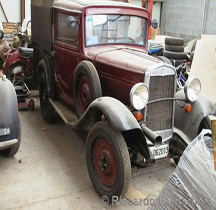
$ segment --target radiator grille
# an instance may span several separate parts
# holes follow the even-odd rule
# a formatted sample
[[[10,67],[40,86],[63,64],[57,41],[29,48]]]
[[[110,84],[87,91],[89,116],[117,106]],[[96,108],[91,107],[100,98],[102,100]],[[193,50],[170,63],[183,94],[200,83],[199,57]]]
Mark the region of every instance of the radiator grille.
[[[168,101],[163,101],[157,102],[147,105],[146,120],[148,127],[154,131],[158,131],[162,130],[171,129],[172,127],[173,106],[173,100],[166,100]],[[167,76],[154,76],[150,77],[150,81],[149,92],[150,94],[149,101],[155,100],[157,99],[170,98],[174,97],[174,95],[175,75],[171,75]]]

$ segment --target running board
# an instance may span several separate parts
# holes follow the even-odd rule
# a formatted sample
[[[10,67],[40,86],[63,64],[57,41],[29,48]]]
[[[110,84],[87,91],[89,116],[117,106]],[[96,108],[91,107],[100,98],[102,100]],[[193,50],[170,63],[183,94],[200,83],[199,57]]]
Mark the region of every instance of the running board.
[[[50,98],[49,100],[51,104],[54,108],[56,111],[60,116],[67,126],[71,126],[75,124],[78,120],[77,117],[74,112],[70,110],[66,107],[60,102],[58,101],[54,101]]]

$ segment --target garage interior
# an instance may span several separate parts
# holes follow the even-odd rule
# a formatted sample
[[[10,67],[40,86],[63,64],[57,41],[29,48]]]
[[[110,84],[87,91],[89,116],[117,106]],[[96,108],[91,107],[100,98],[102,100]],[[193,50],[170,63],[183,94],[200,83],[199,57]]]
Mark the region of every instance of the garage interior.
[[[129,3],[136,7],[142,7],[149,11],[150,19],[156,21],[156,27],[150,26],[147,36],[148,47],[146,53],[154,57],[161,56],[168,60],[172,68],[181,71],[178,76],[175,88],[182,92],[186,90],[185,86],[194,78],[200,79],[192,82],[197,88],[195,94],[200,91],[198,86],[201,82],[201,92],[205,97],[199,104],[201,108],[196,108],[197,114],[191,117],[187,115],[188,125],[182,132],[182,136],[193,135],[192,126],[210,129],[196,136],[186,149],[178,164],[174,157],[156,160],[154,166],[141,168],[132,165],[131,170],[131,178],[127,193],[113,204],[108,202],[96,192],[89,175],[86,160],[86,140],[89,134],[80,126],[74,130],[64,124],[70,125],[67,120],[72,117],[67,110],[61,115],[61,111],[55,110],[55,121],[50,124],[46,123],[41,113],[40,89],[25,80],[25,100],[17,104],[21,130],[21,142],[18,152],[12,157],[0,156],[0,209],[151,209],[216,209],[216,198],[215,194],[216,184],[216,99],[214,91],[216,87],[216,25],[215,21],[216,11],[216,2],[212,0],[195,0],[191,1],[183,0],[117,0],[111,2],[112,6],[116,3]],[[37,2],[33,0],[0,0],[0,28],[4,33],[4,37],[1,41],[3,51],[2,55],[7,53],[12,49],[18,52],[18,44],[25,48],[31,48],[33,25],[34,21],[31,22],[31,4],[45,5],[42,0]],[[33,69],[31,59],[35,54],[31,50],[25,52],[24,72]],[[188,113],[194,110],[193,105],[197,98],[191,103],[183,104],[177,93],[178,106]],[[6,61],[15,62],[9,60],[12,54],[3,59],[3,66],[0,72],[0,80],[6,81],[5,68],[10,69]],[[10,98],[2,98],[0,93],[0,105],[2,112],[10,112],[3,105],[5,100],[10,102]],[[210,126],[201,126],[196,125],[202,114]],[[5,119],[5,115],[0,117],[0,138],[5,131],[2,125]],[[187,124],[180,120],[181,111],[178,115],[178,124]],[[131,60],[132,64],[137,67],[139,60]],[[105,121],[109,118],[102,114],[100,121]],[[98,42],[92,34],[92,43]],[[16,37],[20,32],[19,41],[15,43]],[[61,116],[65,113],[69,115],[68,119]],[[177,51],[172,50],[172,40]],[[80,20],[76,19],[71,20],[78,24]],[[17,58],[22,62],[22,55]],[[53,7],[59,12],[61,8]],[[61,0],[55,1],[61,5]],[[57,50],[52,52],[54,57]],[[16,86],[13,79],[12,81],[14,87]],[[126,106],[130,111],[132,107]],[[17,98],[19,93],[16,88]],[[163,64],[167,61],[162,59]],[[0,139],[0,150],[2,140]],[[191,157],[191,161],[187,159]]]

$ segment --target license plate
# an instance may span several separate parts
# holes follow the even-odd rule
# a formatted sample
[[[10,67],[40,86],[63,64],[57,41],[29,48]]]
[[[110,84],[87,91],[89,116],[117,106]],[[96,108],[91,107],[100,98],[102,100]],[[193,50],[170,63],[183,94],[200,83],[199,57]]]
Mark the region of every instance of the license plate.
[[[11,134],[10,133],[10,128],[2,128],[4,129],[0,129],[0,136],[3,136]]]
[[[163,144],[165,145],[161,145],[158,147],[154,147],[156,146],[149,147],[149,148],[151,151],[155,159],[159,159],[167,157],[169,153],[169,144]]]

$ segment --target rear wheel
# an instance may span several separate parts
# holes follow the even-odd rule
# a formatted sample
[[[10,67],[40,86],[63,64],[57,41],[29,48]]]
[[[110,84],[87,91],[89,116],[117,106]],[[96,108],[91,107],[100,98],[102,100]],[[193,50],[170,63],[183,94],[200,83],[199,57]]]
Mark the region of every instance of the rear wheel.
[[[92,183],[95,189],[99,196],[108,196],[110,203],[112,196],[118,196],[118,198],[123,197],[126,193],[128,189],[130,180],[131,172],[131,167],[128,149],[125,141],[121,133],[116,131],[111,128],[107,122],[97,122],[92,128],[89,133],[87,138],[86,155],[86,159],[89,175]]]
[[[54,121],[55,117],[55,111],[51,104],[50,104],[48,96],[48,91],[47,82],[46,78],[45,73],[42,73],[40,80],[39,93],[40,100],[40,104],[42,116],[45,122],[50,123],[52,123]]]

